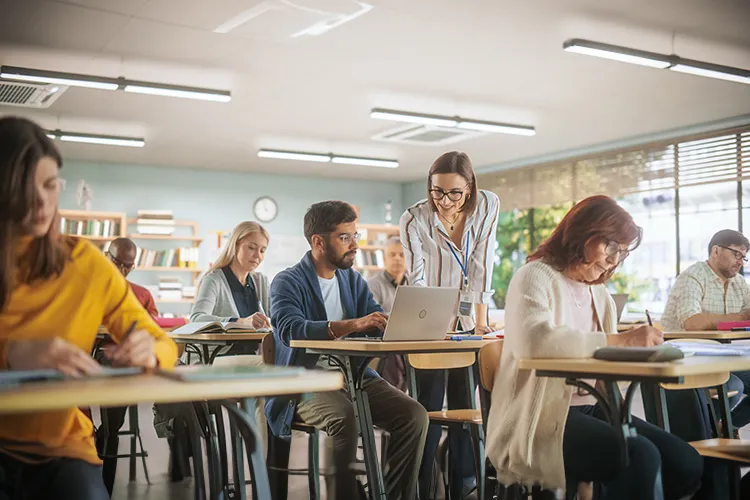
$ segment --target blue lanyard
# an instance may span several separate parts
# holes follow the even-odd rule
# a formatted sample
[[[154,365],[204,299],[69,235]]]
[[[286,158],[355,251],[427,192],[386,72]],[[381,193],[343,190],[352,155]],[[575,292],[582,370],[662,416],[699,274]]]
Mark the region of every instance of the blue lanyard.
[[[460,267],[463,277],[463,282],[464,288],[467,288],[469,283],[468,276],[468,266],[469,254],[470,238],[470,234],[471,233],[467,232],[465,244],[464,249],[464,261],[462,262],[451,244],[448,245],[451,252],[458,263]]]

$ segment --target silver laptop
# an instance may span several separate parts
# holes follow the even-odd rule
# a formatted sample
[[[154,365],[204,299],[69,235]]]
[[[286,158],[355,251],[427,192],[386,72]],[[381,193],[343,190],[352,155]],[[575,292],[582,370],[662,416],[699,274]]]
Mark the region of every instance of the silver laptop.
[[[451,328],[451,324],[456,314],[459,298],[459,288],[400,286],[397,290],[392,310],[383,337],[383,341],[408,341],[443,340]]]

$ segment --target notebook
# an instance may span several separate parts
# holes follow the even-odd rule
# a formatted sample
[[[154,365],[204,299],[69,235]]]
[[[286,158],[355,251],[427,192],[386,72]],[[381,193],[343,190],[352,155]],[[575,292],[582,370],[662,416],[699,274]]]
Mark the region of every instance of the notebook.
[[[283,367],[271,365],[249,366],[217,366],[192,365],[188,366],[182,366],[169,370],[159,369],[156,373],[162,376],[182,381],[192,382],[260,378],[301,375],[305,370],[300,367]]]
[[[16,387],[22,384],[66,379],[73,380],[77,380],[115,377],[137,375],[144,372],[144,368],[140,367],[109,367],[101,366],[102,370],[100,373],[83,377],[69,377],[59,371],[50,369],[34,370],[16,370],[0,371],[0,388],[7,388]]]
[[[158,317],[154,317],[154,320],[160,328],[170,328],[179,327],[185,325],[188,321],[184,318],[174,318]]]
[[[666,343],[660,346],[650,347],[602,347],[595,350],[593,357],[596,359],[601,360],[630,362],[657,362],[670,361],[683,358],[686,355],[678,348]]]
[[[703,343],[686,341],[680,342],[671,341],[665,343],[681,350],[686,356],[690,355],[699,356],[750,356],[750,346],[734,344]]]
[[[742,328],[742,329],[750,327],[750,321],[733,321],[731,322],[719,322],[717,325],[717,330],[726,331],[730,331],[734,328]]]
[[[267,328],[257,329],[235,322],[216,322],[192,322],[185,325],[172,331],[171,334],[185,334],[208,333],[267,333],[271,331]]]

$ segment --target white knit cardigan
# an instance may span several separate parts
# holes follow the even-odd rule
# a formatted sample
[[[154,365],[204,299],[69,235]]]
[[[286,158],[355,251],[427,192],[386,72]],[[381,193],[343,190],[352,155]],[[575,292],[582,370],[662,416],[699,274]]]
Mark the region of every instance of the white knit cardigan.
[[[537,260],[522,267],[512,278],[507,295],[505,318],[505,340],[499,369],[496,374],[491,399],[492,404],[487,424],[487,455],[497,470],[499,480],[504,484],[540,485],[545,488],[554,490],[566,487],[562,449],[562,438],[568,412],[572,390],[561,378],[537,377],[532,370],[519,370],[517,360],[525,358],[590,358],[596,348],[606,345],[606,333],[616,333],[616,306],[604,285],[591,286],[594,307],[604,332],[581,331],[568,327],[575,305],[572,291],[561,272]]]

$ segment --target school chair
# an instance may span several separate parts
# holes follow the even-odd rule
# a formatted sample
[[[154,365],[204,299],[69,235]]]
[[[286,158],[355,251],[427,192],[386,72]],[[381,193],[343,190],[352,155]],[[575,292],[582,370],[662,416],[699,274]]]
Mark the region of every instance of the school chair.
[[[465,428],[469,430],[474,450],[474,460],[477,473],[477,490],[478,498],[483,499],[485,490],[484,485],[485,478],[484,467],[484,434],[482,412],[478,409],[460,409],[444,410],[427,412],[431,424],[437,424],[444,428]],[[408,378],[412,398],[417,399],[417,387],[414,369],[427,370],[444,370],[465,368],[468,373],[468,390],[473,398],[474,376],[473,366],[476,360],[476,355],[473,351],[463,353],[449,353],[411,354],[407,355],[407,369],[411,372]],[[446,499],[450,499],[451,495],[449,481],[450,459],[448,459],[445,469],[444,482]]]

